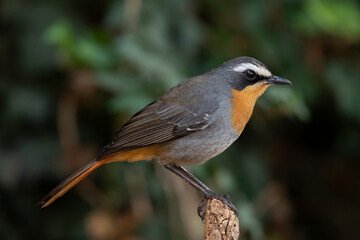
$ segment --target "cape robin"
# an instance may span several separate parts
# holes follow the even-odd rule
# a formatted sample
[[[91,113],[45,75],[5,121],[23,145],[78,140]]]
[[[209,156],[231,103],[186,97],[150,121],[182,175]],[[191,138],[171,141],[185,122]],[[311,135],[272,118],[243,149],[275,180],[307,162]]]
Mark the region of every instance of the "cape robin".
[[[47,195],[40,203],[42,207],[46,207],[64,194],[98,167],[106,163],[127,161],[132,162],[147,160],[155,160],[171,171],[185,180],[202,193],[205,198],[218,198],[237,212],[227,196],[216,194],[181,166],[196,165],[201,164],[223,152],[227,148],[239,137],[252,114],[256,100],[268,87],[274,84],[291,84],[290,81],[273,75],[264,64],[254,58],[246,57],[239,57],[228,61],[206,73],[191,78],[173,87],[157,100],[145,107],[133,116],[115,135],[113,141],[101,149],[97,157],[65,180]]]

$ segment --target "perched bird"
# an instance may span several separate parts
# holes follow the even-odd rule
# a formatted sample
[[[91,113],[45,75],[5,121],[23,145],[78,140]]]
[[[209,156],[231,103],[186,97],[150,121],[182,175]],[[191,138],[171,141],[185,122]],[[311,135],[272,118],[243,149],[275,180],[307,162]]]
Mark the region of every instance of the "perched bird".
[[[115,135],[113,141],[101,149],[97,157],[65,180],[42,199],[40,206],[46,207],[64,194],[93,171],[104,164],[114,162],[120,162],[124,161],[133,162],[145,160],[154,160],[189,183],[203,194],[205,198],[217,198],[237,212],[236,208],[232,204],[226,195],[217,195],[204,184],[197,179],[182,166],[199,165],[220,154],[227,148],[239,137],[252,114],[255,103],[259,96],[270,86],[274,84],[292,84],[289,80],[273,75],[263,63],[251,57],[239,57],[228,61],[206,73],[196,76],[184,81],[172,88],[154,102],[148,105],[133,116]]]

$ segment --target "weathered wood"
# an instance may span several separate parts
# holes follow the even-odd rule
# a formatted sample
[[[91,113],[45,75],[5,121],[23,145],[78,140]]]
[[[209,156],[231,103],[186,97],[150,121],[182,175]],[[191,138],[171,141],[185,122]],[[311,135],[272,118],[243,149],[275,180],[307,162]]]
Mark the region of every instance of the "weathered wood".
[[[233,211],[229,207],[225,205],[220,201],[216,199],[208,199],[206,205],[205,219],[205,223],[204,240],[237,240],[240,234],[239,227],[239,222]]]

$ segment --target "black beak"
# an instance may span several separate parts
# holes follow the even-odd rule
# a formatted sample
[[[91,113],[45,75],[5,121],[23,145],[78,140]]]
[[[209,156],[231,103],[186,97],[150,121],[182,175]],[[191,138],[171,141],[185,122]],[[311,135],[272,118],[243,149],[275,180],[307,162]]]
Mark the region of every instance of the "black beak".
[[[265,84],[273,84],[288,85],[292,85],[292,83],[288,80],[284,78],[282,78],[278,76],[272,76],[271,78],[264,80],[268,83]]]

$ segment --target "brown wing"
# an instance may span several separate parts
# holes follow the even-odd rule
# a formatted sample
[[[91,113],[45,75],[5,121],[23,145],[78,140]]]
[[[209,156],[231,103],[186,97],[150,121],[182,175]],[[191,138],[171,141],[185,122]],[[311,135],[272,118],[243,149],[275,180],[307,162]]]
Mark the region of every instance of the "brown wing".
[[[98,159],[102,159],[119,152],[136,149],[158,143],[160,143],[184,136],[196,131],[203,130],[210,124],[209,119],[209,114],[201,115],[192,112],[183,106],[175,105],[170,105],[170,106],[163,102],[157,101],[147,106],[131,118],[114,137],[113,141],[102,149],[101,150]]]

